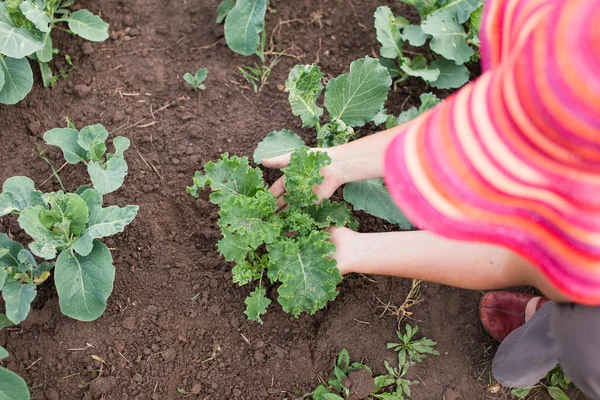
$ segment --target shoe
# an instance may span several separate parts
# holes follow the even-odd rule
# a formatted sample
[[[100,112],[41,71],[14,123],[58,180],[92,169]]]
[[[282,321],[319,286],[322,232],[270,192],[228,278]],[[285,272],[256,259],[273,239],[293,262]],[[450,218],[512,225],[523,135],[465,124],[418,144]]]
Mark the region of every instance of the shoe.
[[[550,300],[546,298],[529,294],[498,291],[493,291],[485,294],[481,299],[479,307],[479,311],[481,322],[488,333],[494,338],[499,341],[503,341],[511,332],[525,324],[525,310],[527,305],[530,300],[536,297],[540,297],[536,307],[536,311],[538,310]]]

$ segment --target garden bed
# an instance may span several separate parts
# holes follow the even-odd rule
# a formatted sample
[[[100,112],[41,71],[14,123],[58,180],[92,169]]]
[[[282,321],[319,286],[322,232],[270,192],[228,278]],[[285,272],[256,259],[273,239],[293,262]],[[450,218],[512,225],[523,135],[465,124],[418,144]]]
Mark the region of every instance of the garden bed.
[[[352,357],[383,373],[383,360],[394,361],[394,354],[385,345],[396,338],[397,318],[389,311],[402,304],[411,287],[411,280],[351,275],[345,278],[339,298],[313,316],[292,317],[273,304],[262,325],[247,321],[242,311],[249,289],[233,286],[229,265],[218,255],[215,246],[219,238],[216,209],[205,192],[196,201],[185,192],[194,171],[224,152],[249,156],[269,130],[290,128],[314,145],[314,134],[291,114],[283,85],[292,66],[317,62],[327,78],[344,73],[352,61],[367,55],[377,57],[379,47],[373,26],[373,13],[379,5],[388,5],[399,15],[410,15],[411,8],[397,1],[340,0],[318,1],[270,1],[275,13],[267,13],[267,31],[278,51],[286,51],[259,95],[250,90],[236,68],[254,61],[230,52],[223,40],[223,26],[215,24],[217,0],[141,1],[82,1],[83,5],[110,23],[111,39],[96,45],[59,33],[55,42],[72,58],[75,68],[51,89],[42,89],[37,75],[33,92],[17,106],[0,106],[0,182],[14,175],[27,175],[47,191],[59,188],[48,166],[35,151],[45,131],[64,124],[67,116],[78,126],[99,123],[131,140],[132,146],[128,153],[129,175],[119,194],[106,196],[108,203],[141,205],[138,217],[125,232],[107,240],[117,268],[115,286],[105,314],[95,322],[82,323],[61,315],[53,285],[41,286],[30,317],[18,327],[0,331],[0,344],[12,354],[5,364],[25,378],[35,399],[176,399],[185,397],[201,399],[293,399],[311,391],[329,376],[336,355],[346,347]],[[439,357],[431,357],[409,371],[410,377],[421,382],[413,387],[413,399],[481,399],[503,395],[491,393],[490,361],[496,344],[481,329],[476,305],[481,294],[424,283],[420,302],[409,310],[421,333],[438,342]],[[391,94],[386,107],[395,114],[418,103],[418,96],[427,90],[422,80],[408,79]],[[206,90],[199,95],[184,84],[182,74],[207,66]],[[361,232],[393,231],[394,226],[358,212]],[[85,182],[78,166],[66,166],[60,173],[66,188],[72,190]],[[14,217],[0,218],[0,231],[25,238]],[[55,167],[62,165],[62,155],[54,148],[47,151]],[[60,55],[52,65],[55,70],[70,68]],[[272,170],[265,175],[271,183],[278,175]]]

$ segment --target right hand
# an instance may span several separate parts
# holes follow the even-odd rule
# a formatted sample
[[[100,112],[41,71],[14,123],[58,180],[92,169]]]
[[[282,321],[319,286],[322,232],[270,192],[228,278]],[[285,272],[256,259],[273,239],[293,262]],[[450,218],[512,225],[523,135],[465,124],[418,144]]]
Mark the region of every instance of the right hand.
[[[315,188],[314,190],[320,200],[331,197],[330,196],[336,191],[338,187],[347,182],[344,173],[332,154],[326,150],[322,149],[311,149],[311,151],[318,151],[327,152],[332,159],[331,164],[321,169],[321,173],[324,178],[323,183]],[[283,196],[286,193],[285,186],[284,176],[282,176],[270,187],[269,191],[276,197],[278,202],[277,209],[279,210],[285,207],[286,203]],[[276,168],[280,169],[288,166],[290,159],[291,153],[262,160],[264,167],[272,168]]]

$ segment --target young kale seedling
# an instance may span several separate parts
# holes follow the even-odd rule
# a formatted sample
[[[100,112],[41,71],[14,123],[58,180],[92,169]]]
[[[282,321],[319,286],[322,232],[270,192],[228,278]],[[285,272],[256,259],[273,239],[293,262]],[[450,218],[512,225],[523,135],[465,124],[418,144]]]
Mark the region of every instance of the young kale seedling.
[[[329,241],[329,234],[321,229],[334,225],[356,227],[352,214],[345,204],[324,200],[319,206],[312,188],[324,181],[320,170],[331,162],[326,153],[309,151],[308,147],[300,147],[292,154],[289,166],[284,169],[287,209],[277,214],[277,200],[267,189],[260,169],[250,167],[248,158],[224,155],[216,163],[210,162],[205,165],[204,173],[196,172],[192,186],[187,189],[192,196],[199,197],[198,190],[209,184],[213,192],[209,200],[220,207],[218,223],[223,236],[216,247],[226,260],[234,262],[233,281],[241,286],[258,280],[258,285],[246,300],[246,314],[249,319],[262,323],[261,317],[271,302],[263,285],[263,278],[267,277],[271,283],[278,283],[278,300],[283,310],[296,316],[303,312],[313,314],[337,296],[336,286],[342,279],[334,259],[335,245]]]
[[[203,84],[207,76],[207,68],[201,68],[196,71],[195,75],[188,73],[184,74],[183,79],[196,91],[200,90],[204,90],[207,88]]]
[[[380,53],[383,58],[382,62],[389,70],[393,78],[397,78],[396,83],[402,82],[412,76],[421,78],[427,83],[436,88],[442,89],[459,88],[469,80],[469,72],[464,64],[478,58],[478,52],[472,48],[479,48],[479,29],[483,0],[460,0],[451,2],[403,0],[401,1],[415,6],[421,18],[420,25],[412,25],[405,17],[395,17],[389,7],[381,6],[375,11],[375,26],[377,33],[377,38],[381,45]],[[437,56],[431,62],[424,56],[418,55],[411,59],[403,50],[404,41],[415,47],[424,46],[428,40],[431,51]]]
[[[127,171],[124,153],[129,146],[129,140],[123,137],[116,137],[113,142],[116,150],[114,154],[105,154],[107,133],[102,125],[84,127],[80,132],[73,128],[51,130],[44,135],[46,143],[61,147],[68,163],[74,164],[81,162],[87,164],[93,187],[83,185],[73,193],[58,192],[44,193],[36,189],[33,180],[23,176],[11,177],[4,182],[0,198],[0,217],[12,214],[18,215],[19,226],[33,239],[27,251],[22,244],[12,241],[6,233],[0,234],[0,287],[6,308],[6,315],[0,315],[0,319],[19,325],[26,318],[37,292],[37,286],[43,283],[54,268],[54,280],[63,314],[82,321],[91,321],[101,316],[106,307],[106,301],[112,291],[115,272],[110,251],[107,246],[98,240],[121,232],[137,216],[138,206],[129,205],[123,208],[117,206],[103,207],[103,194],[117,190],[122,184]],[[46,261],[38,263],[35,256]]]
[[[26,383],[19,375],[5,368],[0,367],[0,398],[14,400],[30,400],[30,393]],[[0,361],[10,355],[4,348],[0,346]],[[10,324],[2,326],[2,317],[0,317],[0,329],[7,326],[10,326]]]
[[[107,39],[109,25],[87,10],[83,9],[72,12],[67,8],[74,4],[74,0],[0,0],[0,104],[15,104],[23,99],[31,90],[33,83],[33,74],[27,58],[38,62],[45,87],[51,86],[55,80],[48,64],[58,51],[54,49],[52,44],[51,33],[54,28],[67,30],[59,26],[62,22],[67,24],[69,32],[91,41],[99,42]]]

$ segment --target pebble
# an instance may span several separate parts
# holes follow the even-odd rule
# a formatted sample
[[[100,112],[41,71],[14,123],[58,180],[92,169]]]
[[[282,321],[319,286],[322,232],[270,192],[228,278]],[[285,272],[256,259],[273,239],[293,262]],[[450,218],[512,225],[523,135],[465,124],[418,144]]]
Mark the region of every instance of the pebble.
[[[172,158],[171,161],[173,165],[178,165],[180,164],[180,160],[177,158]]]
[[[90,390],[93,396],[99,397],[108,393],[117,383],[116,377],[109,376],[111,377],[100,377],[91,382],[90,386]]]
[[[198,394],[200,393],[202,389],[202,385],[199,383],[195,383],[192,388],[191,391],[193,394]]]
[[[264,353],[260,351],[256,351],[254,354],[254,357],[257,362],[261,362],[265,359],[265,355]]]
[[[181,120],[186,121],[187,121],[193,118],[193,115],[189,112],[187,112],[180,116]]]
[[[95,50],[92,44],[91,43],[86,41],[87,42],[83,42],[82,46],[82,50],[85,55],[90,55],[90,54],[94,53]]]
[[[129,330],[134,330],[135,328],[135,318],[133,317],[127,317],[123,319],[122,324],[123,327]]]
[[[40,122],[38,121],[31,121],[27,126],[28,130],[33,134],[36,135],[40,134],[42,130],[42,126]]]
[[[233,389],[233,393],[235,397],[240,397],[242,393],[242,391],[241,390],[236,388],[237,389]]]
[[[45,395],[47,400],[60,400],[59,395],[57,391],[53,389],[48,389],[47,391],[46,389]]]
[[[165,362],[171,362],[175,360],[177,355],[176,350],[173,348],[169,348],[169,349],[162,353],[163,358]]]
[[[135,37],[139,35],[140,33],[139,29],[135,28],[131,28],[129,32],[129,36],[131,37]]]
[[[133,376],[133,380],[136,382],[141,383],[143,382],[143,376],[141,374],[137,373]]]
[[[83,84],[79,84],[74,86],[74,91],[77,96],[81,98],[87,97],[91,92],[91,87],[87,85]]]
[[[123,19],[123,22],[125,26],[133,26],[134,22],[134,20],[133,15],[129,14],[127,15],[125,15]]]

